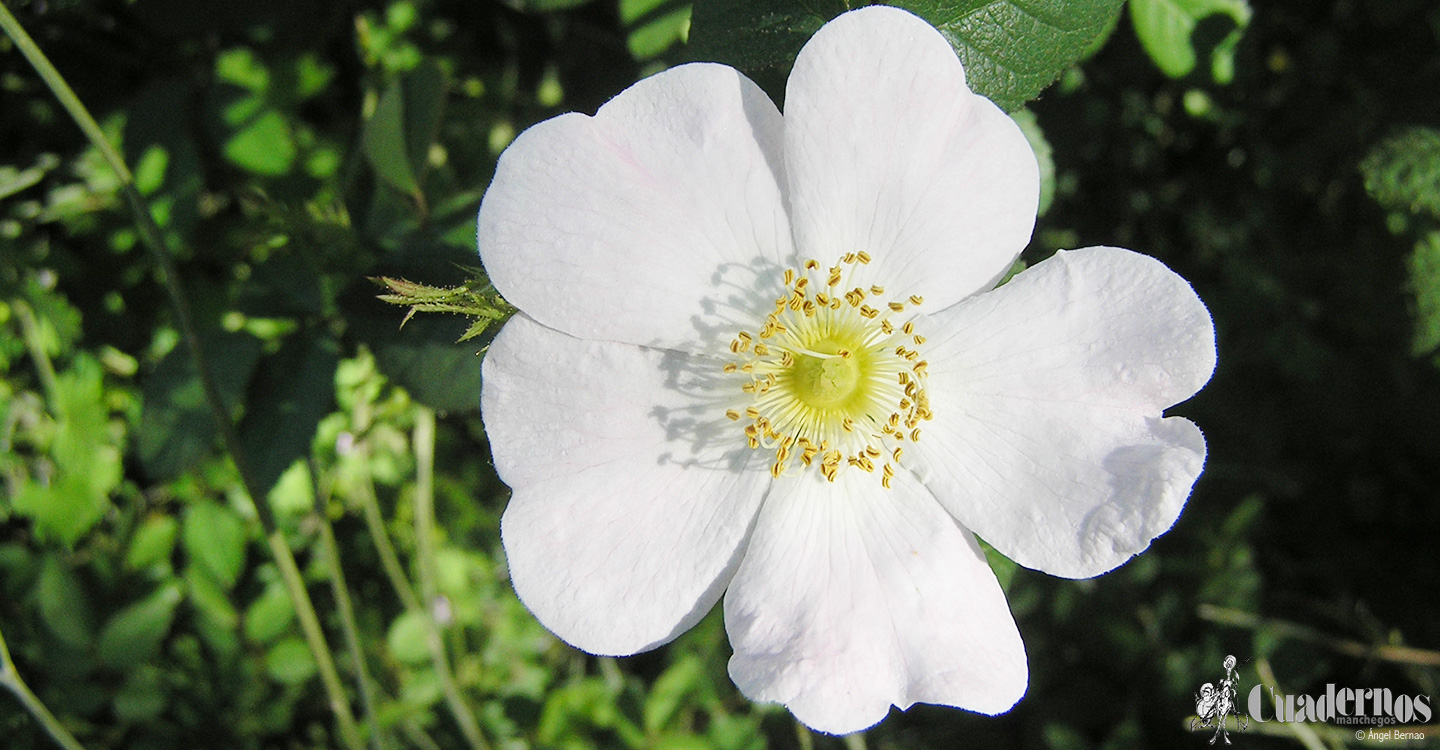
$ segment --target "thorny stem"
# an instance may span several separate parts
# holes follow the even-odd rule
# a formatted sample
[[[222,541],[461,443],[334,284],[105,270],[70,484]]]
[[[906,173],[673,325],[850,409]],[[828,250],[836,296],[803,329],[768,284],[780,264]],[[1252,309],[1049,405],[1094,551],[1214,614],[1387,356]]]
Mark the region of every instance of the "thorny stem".
[[[12,692],[26,710],[46,731],[57,744],[66,750],[85,750],[84,746],[74,737],[29,688],[20,676],[14,665],[2,632],[0,634],[0,685]]]
[[[371,679],[366,663],[352,602],[341,563],[333,527],[325,511],[325,505],[319,483],[318,467],[313,459],[306,459],[316,505],[315,512],[320,532],[321,550],[325,565],[329,569],[331,589],[339,611],[342,629],[355,671],[355,678],[360,696],[361,706],[370,728],[369,735],[370,744],[373,750],[382,750],[386,745],[376,711]]]
[[[286,587],[304,627],[307,642],[315,659],[343,740],[351,750],[362,750],[363,746],[348,699],[344,693],[314,607],[299,575],[292,549],[278,527],[239,442],[239,438],[206,360],[189,305],[179,282],[179,275],[164,237],[134,183],[134,176],[94,119],[61,75],[6,7],[0,2],[0,25],[118,177],[121,191],[137,225],[141,239],[157,265],[181,334],[197,371],[207,403],[247,493],[250,497],[277,563],[286,577]]]
[[[431,608],[436,604],[438,595],[435,577],[434,483],[435,413],[424,406],[417,406],[414,445],[417,467],[415,507],[415,521],[418,575],[424,608],[420,611],[425,624],[427,644],[448,705],[472,750],[489,750],[489,746],[474,718],[474,714],[464,700],[454,679],[439,627]]]

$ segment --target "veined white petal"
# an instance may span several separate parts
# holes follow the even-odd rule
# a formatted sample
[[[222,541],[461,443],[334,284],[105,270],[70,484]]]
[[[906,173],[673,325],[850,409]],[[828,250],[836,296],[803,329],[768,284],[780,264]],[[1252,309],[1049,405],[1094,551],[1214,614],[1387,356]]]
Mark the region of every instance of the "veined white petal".
[[[1028,681],[1024,648],[1000,587],[971,534],[956,524],[924,489],[907,476],[897,476],[893,489],[883,490],[872,475],[850,470],[831,483],[813,474],[778,479],[760,512],[747,552],[724,600],[726,626],[735,653],[728,667],[732,678],[750,699],[783,703],[804,724],[827,733],[858,732],[884,718],[892,704],[903,709],[917,702],[957,706],[992,715],[1007,710],[1023,695]]]
[[[514,490],[502,520],[502,536],[513,584],[522,601],[546,627],[571,644],[593,654],[632,654],[667,642],[699,620],[719,598],[729,580],[770,477],[766,460],[744,446],[705,382],[709,360],[698,371],[689,356],[617,343],[578,340],[517,314],[498,335],[484,361],[482,413],[498,475]]]
[[[1210,378],[1216,359],[1213,324],[1207,310],[1186,281],[1154,259],[1114,247],[1062,252],[1017,276],[1004,286],[931,316],[930,389],[933,418],[923,439],[910,448],[921,460],[923,481],[959,521],[1017,563],[1063,577],[1084,578],[1111,570],[1142,550],[1172,526],[1204,464],[1205,442],[1197,427],[1181,417],[1162,418],[1162,410],[1193,395]]]
[[[781,115],[763,91],[735,70],[722,65],[694,64],[676,67],[636,83],[599,109],[594,117],[568,113],[526,129],[503,153],[478,215],[478,242],[484,266],[501,294],[541,323],[572,335],[694,352],[712,348],[771,302],[779,283],[775,265],[791,255],[791,234],[782,196]]]
[[[857,279],[861,287],[875,283],[925,297],[934,307],[943,307],[994,285],[1029,241],[1035,220],[1039,191],[1038,165],[1020,128],[994,104],[967,89],[962,66],[952,48],[936,29],[906,11],[875,5],[841,15],[823,27],[802,49],[789,79],[785,107],[785,152],[797,252],[827,264],[845,253],[865,251],[876,259]]]

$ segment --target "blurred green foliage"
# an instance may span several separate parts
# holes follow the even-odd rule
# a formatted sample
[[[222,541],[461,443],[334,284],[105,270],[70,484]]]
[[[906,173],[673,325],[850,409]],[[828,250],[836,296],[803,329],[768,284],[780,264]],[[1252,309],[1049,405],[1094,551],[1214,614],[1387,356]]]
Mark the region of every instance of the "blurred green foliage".
[[[775,90],[800,43],[846,4],[712,0],[694,8],[671,0],[395,0],[337,4],[306,0],[213,4],[166,0],[55,0],[12,7],[123,151],[172,250],[223,400],[280,531],[295,550],[365,734],[378,748],[469,746],[456,701],[496,748],[838,748],[842,740],[811,736],[777,707],[748,704],[725,676],[728,648],[718,611],[665,649],[622,660],[586,656],[556,641],[509,590],[497,532],[507,492],[494,475],[478,413],[480,337],[462,316],[423,315],[399,329],[405,312],[377,300],[372,275],[455,289],[474,283],[474,214],[499,152],[526,126],[564,110],[591,111],[643,74],[695,57],[732,61]],[[992,556],[1025,639],[1033,677],[1027,698],[999,719],[925,706],[891,717],[864,739],[873,748],[1129,748],[1182,746],[1195,692],[1233,652],[1249,685],[1262,659],[1288,692],[1333,682],[1436,694],[1436,669],[1356,660],[1309,642],[1215,622],[1201,604],[1295,622],[1354,641],[1440,647],[1440,572],[1433,546],[1440,533],[1440,274],[1440,9],[1422,0],[1243,2],[1133,0],[1126,25],[1114,0],[967,2],[904,2],[942,27],[967,61],[972,82],[1017,114],[1046,165],[1046,210],[1025,259],[1033,263],[1058,248],[1115,243],[1157,256],[1192,281],[1217,318],[1221,366],[1209,388],[1178,410],[1206,429],[1210,464],[1177,527],[1120,571],[1092,581],[1053,580]],[[341,746],[302,620],[219,434],[158,274],[123,206],[118,182],[6,39],[0,47],[0,625],[20,673],[87,748]],[[0,736],[16,750],[51,746],[21,705],[0,694]],[[342,572],[374,702],[364,710],[333,583]],[[1294,746],[1294,740],[1244,737],[1251,746]],[[325,562],[332,537],[343,568]],[[438,433],[420,428],[438,411]]]

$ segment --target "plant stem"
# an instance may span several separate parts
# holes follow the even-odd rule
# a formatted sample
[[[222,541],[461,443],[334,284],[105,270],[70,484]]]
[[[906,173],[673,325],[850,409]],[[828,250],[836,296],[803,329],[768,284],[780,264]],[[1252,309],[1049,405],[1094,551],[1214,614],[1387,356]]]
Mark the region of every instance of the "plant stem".
[[[25,301],[17,299],[10,303],[19,321],[25,345],[34,363],[47,398],[58,410],[58,379],[52,362],[41,338],[38,322],[29,306]]]
[[[377,716],[369,671],[367,667],[352,602],[341,563],[333,527],[325,511],[325,503],[322,497],[318,476],[318,467],[313,459],[307,458],[307,467],[315,500],[315,514],[319,527],[323,560],[330,573],[331,591],[336,601],[341,620],[342,629],[355,671],[355,678],[360,696],[361,706],[369,726],[370,745],[375,750],[383,750],[386,744]]]
[[[426,626],[427,644],[448,705],[472,750],[488,750],[489,746],[476,722],[473,712],[465,702],[454,679],[439,627],[432,610],[438,595],[435,577],[434,480],[435,413],[424,406],[417,406],[414,445],[417,467],[415,507],[415,521],[418,575],[423,603],[422,619]]]
[[[66,750],[85,750],[84,746],[74,737],[29,688],[20,676],[12,660],[3,633],[0,633],[0,684],[13,693],[29,714],[38,722],[58,745]]]
[[[242,449],[233,423],[209,367],[166,240],[135,185],[133,175],[94,119],[61,75],[6,7],[0,2],[0,25],[118,177],[121,191],[137,225],[141,239],[157,265],[180,331],[198,374],[207,403],[264,530],[270,547],[282,571],[295,571],[294,581],[287,581],[287,590],[303,623],[312,623],[314,628],[306,626],[306,639],[318,666],[343,739],[351,750],[363,748],[348,701],[337,675],[313,605],[299,576],[292,550],[276,522]]]
[[[1264,630],[1272,634],[1323,646],[1342,654],[1360,659],[1377,659],[1407,665],[1440,667],[1440,652],[1410,647],[1381,644],[1371,645],[1326,634],[1304,625],[1283,620],[1265,618],[1240,610],[1201,604],[1196,611],[1201,619],[1251,630]]]
[[[384,571],[405,608],[410,611],[422,612],[423,608],[411,584],[386,531],[372,479],[368,470],[369,455],[367,446],[362,442],[358,444],[356,450],[360,452],[357,465],[364,474],[358,484],[358,493],[362,511],[369,533],[379,555]]]

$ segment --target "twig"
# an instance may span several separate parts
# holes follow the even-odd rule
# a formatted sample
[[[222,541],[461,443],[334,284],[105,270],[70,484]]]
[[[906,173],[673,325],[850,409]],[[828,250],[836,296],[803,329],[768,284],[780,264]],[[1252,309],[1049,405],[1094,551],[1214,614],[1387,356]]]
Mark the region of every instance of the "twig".
[[[29,714],[36,719],[55,742],[66,750],[85,750],[84,746],[74,737],[29,688],[20,676],[12,660],[3,633],[0,633],[0,684],[13,693]]]
[[[1263,630],[1271,634],[1321,645],[1342,654],[1360,659],[1377,659],[1401,664],[1440,667],[1440,652],[1410,647],[1385,644],[1367,644],[1326,634],[1304,625],[1282,620],[1264,618],[1244,611],[1205,604],[1200,604],[1196,612],[1201,619],[1251,630]]]

